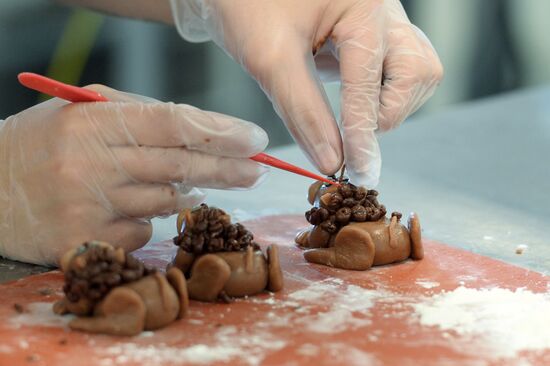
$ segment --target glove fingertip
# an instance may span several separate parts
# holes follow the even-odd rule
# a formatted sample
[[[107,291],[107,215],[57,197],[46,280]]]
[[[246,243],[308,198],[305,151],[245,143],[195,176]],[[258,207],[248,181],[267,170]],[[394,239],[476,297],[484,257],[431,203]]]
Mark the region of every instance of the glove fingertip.
[[[178,209],[192,208],[204,202],[206,195],[203,191],[193,187],[189,187],[182,184],[178,184],[177,187],[179,193],[177,205]]]
[[[245,154],[248,157],[253,156],[262,152],[265,150],[269,143],[269,139],[267,133],[261,128],[255,124],[251,124],[252,126],[249,131],[247,141],[249,145],[246,146],[247,150]]]
[[[314,146],[311,153],[309,153],[310,159],[318,168],[321,173],[327,175],[332,175],[336,173],[342,166],[343,160],[342,154],[337,151],[333,146],[327,143],[322,143]]]
[[[371,189],[375,188],[379,183],[379,172],[371,172],[371,171],[363,173],[358,173],[350,170],[348,173],[351,182],[358,186],[362,186]]]

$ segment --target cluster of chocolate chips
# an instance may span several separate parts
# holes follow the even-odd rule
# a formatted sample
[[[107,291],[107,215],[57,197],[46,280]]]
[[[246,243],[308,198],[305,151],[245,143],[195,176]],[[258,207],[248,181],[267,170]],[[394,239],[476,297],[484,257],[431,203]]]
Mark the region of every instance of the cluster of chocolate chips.
[[[182,233],[173,239],[174,243],[184,251],[195,254],[211,253],[215,252],[242,251],[246,250],[248,246],[253,246],[254,249],[259,249],[259,246],[253,242],[253,235],[242,224],[237,223],[232,225],[230,216],[223,210],[213,207],[209,207],[205,204],[201,204],[200,206],[187,213],[185,219],[185,227]]]
[[[319,226],[325,231],[331,234],[335,233],[342,227],[352,222],[378,221],[386,215],[386,207],[377,201],[378,192],[375,190],[368,190],[362,187],[357,187],[351,183],[343,182],[336,189],[331,187],[325,188],[319,200],[319,207],[314,207],[307,211],[305,215],[308,222],[313,225]],[[395,213],[391,216],[396,216],[401,217],[401,213]]]
[[[88,299],[93,305],[103,299],[111,289],[120,285],[138,280],[154,272],[156,270],[147,268],[143,263],[125,252],[121,249],[117,250],[113,248],[85,243],[72,261],[70,266],[65,272],[65,283],[63,290],[68,300],[72,302],[77,302],[82,299]]]

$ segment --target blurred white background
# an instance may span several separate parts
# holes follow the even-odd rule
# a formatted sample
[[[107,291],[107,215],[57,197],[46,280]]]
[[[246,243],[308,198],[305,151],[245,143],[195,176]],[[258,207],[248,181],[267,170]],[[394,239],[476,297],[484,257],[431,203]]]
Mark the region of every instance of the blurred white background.
[[[103,83],[119,89],[147,95],[163,100],[171,100],[195,105],[201,108],[232,114],[257,123],[269,132],[272,147],[291,143],[291,139],[259,88],[238,66],[212,44],[189,44],[180,39],[174,29],[163,25],[99,15],[90,12],[70,9],[45,0],[3,0],[0,4],[0,118],[4,118],[37,102],[37,95],[18,86],[15,75],[22,70],[45,73],[65,81],[79,84]],[[425,31],[442,59],[446,72],[445,78],[436,94],[418,114],[429,113],[449,105],[521,88],[530,87],[550,82],[550,46],[547,37],[550,32],[550,2],[545,0],[460,0],[408,0],[403,3],[412,21]],[[326,87],[334,106],[338,104],[338,84]]]

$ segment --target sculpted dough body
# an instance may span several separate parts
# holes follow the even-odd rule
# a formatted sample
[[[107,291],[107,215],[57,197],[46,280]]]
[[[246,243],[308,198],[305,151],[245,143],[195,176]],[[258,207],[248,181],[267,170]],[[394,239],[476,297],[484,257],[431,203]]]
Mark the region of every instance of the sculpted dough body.
[[[72,313],[79,316],[68,324],[73,329],[96,333],[129,336],[136,335],[145,330],[154,330],[165,326],[176,320],[185,316],[188,308],[188,298],[185,278],[180,270],[176,268],[172,268],[164,275],[158,272],[147,275],[135,281],[112,288],[99,302],[95,303],[84,297],[75,302],[71,301],[66,297],[54,305],[54,312],[59,314]],[[74,270],[84,270],[87,263],[86,256],[86,251],[79,254],[73,253],[65,257],[62,266],[63,271]],[[106,243],[93,243],[108,248]]]
[[[366,197],[377,196],[371,191],[359,193],[355,190],[351,193],[333,186],[323,190],[318,183],[314,183],[309,189],[308,200],[326,211],[310,211],[309,219],[318,224],[296,235],[296,243],[305,250],[304,257],[309,262],[345,269],[358,270],[365,270],[374,265],[382,265],[402,261],[410,257],[414,259],[422,259],[424,255],[421,238],[421,230],[419,220],[416,214],[412,213],[409,219],[408,228],[400,223],[401,214],[392,214],[391,220],[385,217],[385,207],[372,198],[368,201]],[[362,213],[362,209],[373,217],[382,217],[374,221],[368,221],[357,213]],[[335,206],[334,201],[346,203],[346,195],[349,202],[348,206]],[[364,222],[353,222],[354,217]],[[341,227],[337,229],[340,222]]]
[[[176,257],[171,265],[180,269],[188,278],[189,298],[202,301],[215,301],[219,298],[227,302],[231,297],[239,297],[257,294],[267,289],[274,292],[283,289],[283,277],[279,262],[278,247],[271,244],[267,249],[267,255],[264,255],[257,244],[253,242],[253,236],[242,224],[232,224],[229,216],[222,210],[204,204],[195,209],[182,212],[178,217],[178,236],[174,238],[174,243],[179,247]]]

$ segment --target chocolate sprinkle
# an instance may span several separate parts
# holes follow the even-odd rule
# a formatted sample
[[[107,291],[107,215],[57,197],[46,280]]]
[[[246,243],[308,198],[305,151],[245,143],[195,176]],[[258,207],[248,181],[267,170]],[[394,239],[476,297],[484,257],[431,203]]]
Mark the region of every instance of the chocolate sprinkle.
[[[251,244],[256,251],[260,247],[253,240],[253,235],[240,223],[232,224],[230,216],[224,211],[218,208],[210,207],[205,204],[201,204],[200,206],[187,213],[187,218],[185,222],[185,227],[181,234],[173,238],[173,242],[183,250],[190,253],[199,254],[219,252],[240,251],[245,251]]]
[[[18,303],[14,303],[13,306],[14,310],[18,313],[20,314],[25,312],[25,311],[24,307],[20,304]]]
[[[67,299],[72,302],[77,302],[82,299],[87,299],[94,305],[103,299],[112,288],[138,280],[156,271],[147,267],[143,263],[132,256],[126,253],[123,265],[116,258],[115,249],[111,247],[106,247],[85,243],[82,248],[82,253],[77,256],[86,259],[83,268],[75,268],[78,266],[73,266],[65,272],[65,283],[63,290]]]
[[[342,227],[352,222],[378,221],[386,215],[386,210],[385,206],[380,204],[377,199],[378,193],[376,190],[368,190],[362,187],[358,187],[343,180],[336,191],[324,193],[319,200],[320,207],[313,207],[305,213],[306,220],[312,225],[319,226],[325,231],[331,234],[336,233]],[[391,216],[397,216],[398,220],[403,216],[398,212],[394,212]]]

